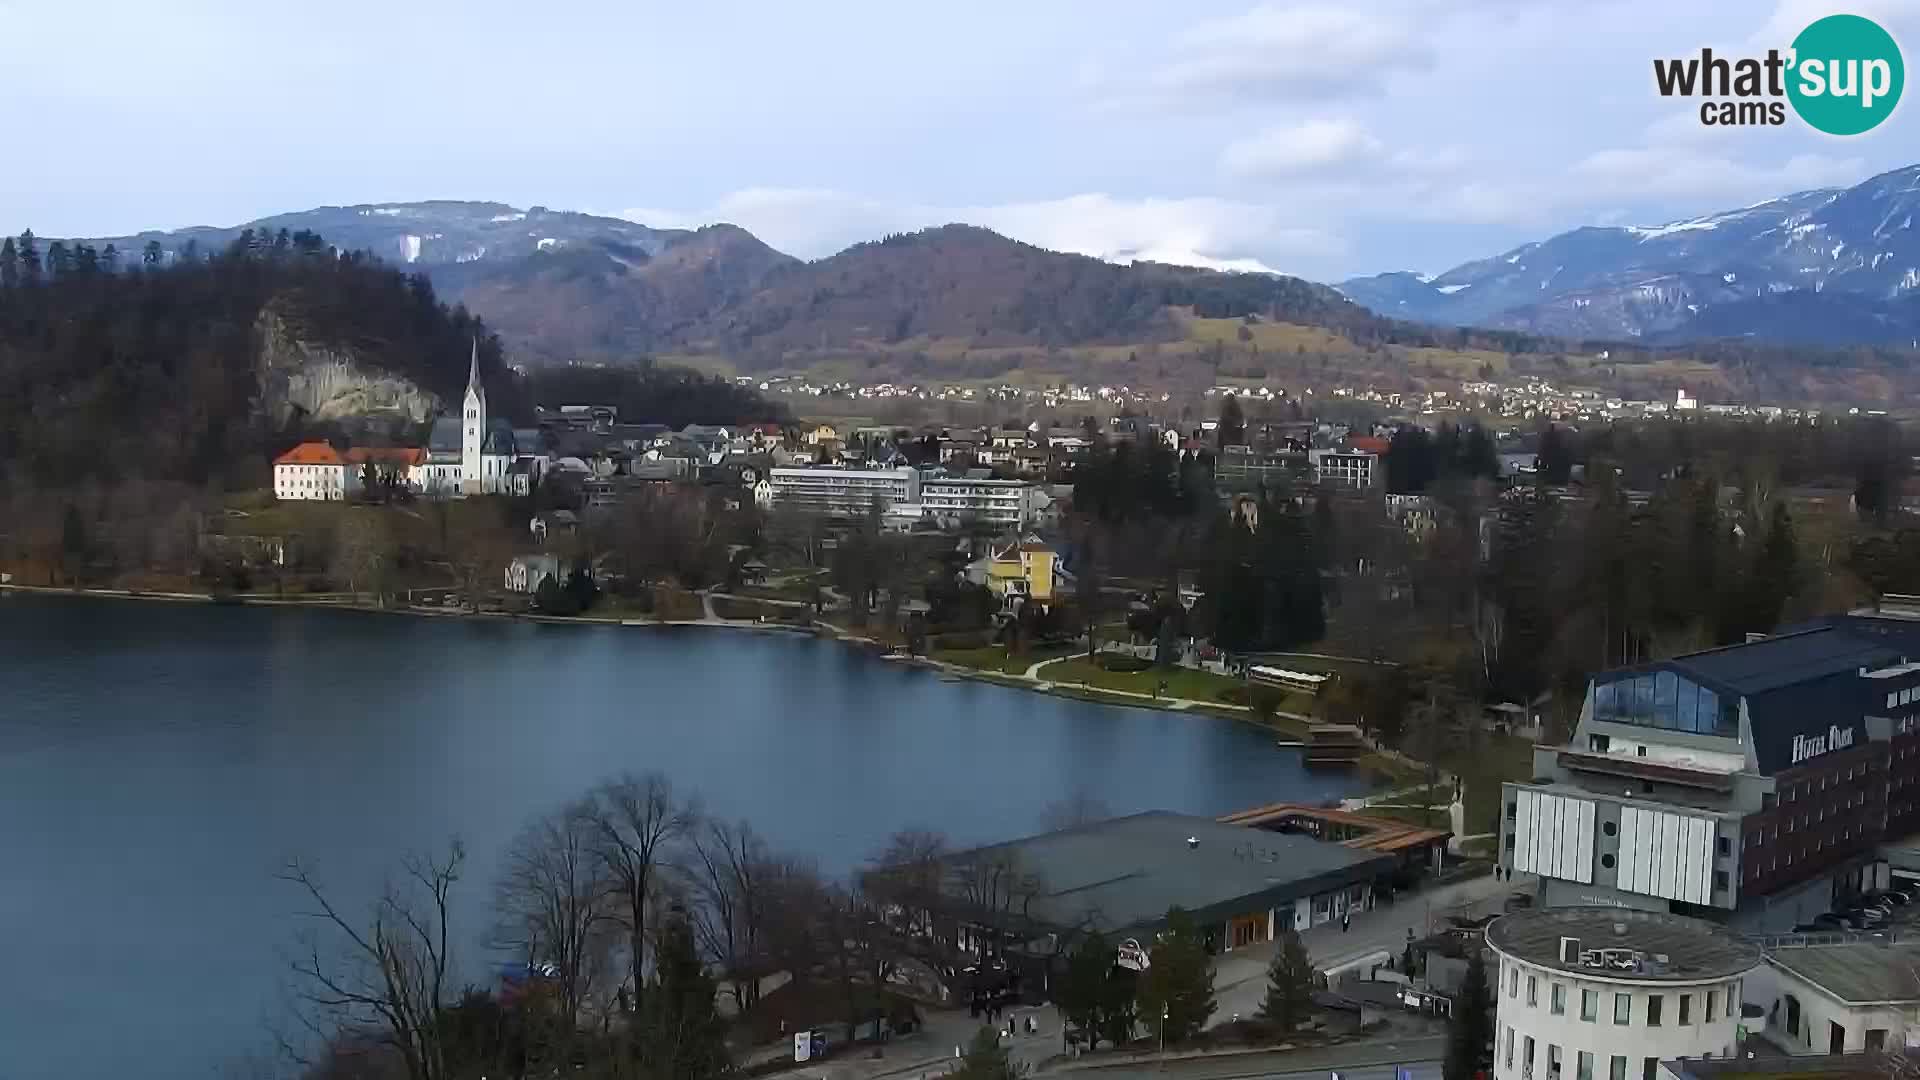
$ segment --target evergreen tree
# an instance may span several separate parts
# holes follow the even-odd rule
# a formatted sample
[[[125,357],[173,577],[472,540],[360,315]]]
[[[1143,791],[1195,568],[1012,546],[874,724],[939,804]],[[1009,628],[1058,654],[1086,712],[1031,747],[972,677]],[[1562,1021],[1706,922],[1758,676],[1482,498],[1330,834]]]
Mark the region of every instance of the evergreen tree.
[[[100,255],[105,270],[110,273],[118,271],[119,253],[115,244],[109,243]]]
[[[1798,566],[1798,547],[1789,510],[1784,500],[1775,500],[1765,537],[1755,557],[1746,587],[1741,592],[1750,600],[1744,630],[1763,633],[1771,632],[1779,622],[1785,603],[1797,590]]]
[[[1297,933],[1290,929],[1283,932],[1268,973],[1268,988],[1260,1010],[1260,1018],[1275,1026],[1281,1034],[1291,1033],[1307,1018],[1312,1006],[1311,997],[1314,971],[1309,957]]]
[[[1216,432],[1218,445],[1222,447],[1245,445],[1245,425],[1242,407],[1234,394],[1227,394],[1224,399]]]
[[[39,282],[41,274],[41,264],[36,238],[30,228],[20,234],[17,248],[23,282],[30,284]]]
[[[1540,479],[1546,484],[1558,486],[1568,484],[1574,462],[1572,448],[1565,433],[1556,426],[1549,424],[1542,433],[1536,463]]]
[[[684,914],[675,914],[662,929],[655,951],[655,974],[643,998],[638,1045],[642,1076],[650,1080],[703,1080],[721,1075],[731,1068],[725,1043],[726,1023],[716,1010],[716,985],[702,965]]]
[[[160,264],[163,252],[160,242],[156,239],[147,241],[143,249],[142,258],[143,265],[152,268],[156,267]]]
[[[989,1028],[983,1027],[977,1031],[967,1049],[960,1068],[947,1074],[950,1080],[1016,1080],[1025,1074],[1026,1070],[1010,1061],[1006,1049],[1002,1047],[998,1034]]]
[[[1455,998],[1453,1014],[1449,1026],[1448,1045],[1443,1065],[1443,1080],[1474,1080],[1476,1074],[1491,1067],[1494,1030],[1494,1005],[1481,953],[1475,952],[1470,958],[1459,994]]]
[[[0,244],[0,288],[12,288],[19,283],[20,263],[13,238],[7,237]]]
[[[1087,936],[1071,954],[1057,995],[1059,1007],[1065,1022],[1078,1030],[1086,1048],[1092,1050],[1098,1045],[1109,983],[1115,966],[1114,949],[1102,935],[1096,931]]]
[[[1151,951],[1148,969],[1139,977],[1136,995],[1140,1016],[1171,1045],[1197,1036],[1216,1008],[1211,964],[1204,942],[1189,913],[1176,906],[1168,911],[1166,929]]]

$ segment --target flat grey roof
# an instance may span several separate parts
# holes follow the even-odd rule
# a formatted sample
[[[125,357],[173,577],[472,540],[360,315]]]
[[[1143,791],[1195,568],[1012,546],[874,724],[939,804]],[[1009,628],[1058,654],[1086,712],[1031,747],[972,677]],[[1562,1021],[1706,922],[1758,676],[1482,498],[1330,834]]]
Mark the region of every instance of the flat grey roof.
[[[1909,1003],[1920,999],[1920,945],[1836,944],[1774,949],[1769,955],[1773,963],[1851,1005],[1879,1002]]]
[[[1397,866],[1395,856],[1365,852],[1302,835],[1280,833],[1164,811],[1149,811],[963,852],[949,857],[950,864],[1009,854],[1020,871],[1037,875],[1041,884],[1028,914],[1043,924],[1066,928],[1090,921],[1105,931],[1157,925],[1172,906],[1182,907],[1202,921],[1255,911],[1370,879]]]
[[[1536,965],[1581,976],[1627,978],[1636,981],[1694,982],[1739,975],[1755,967],[1761,961],[1759,948],[1722,927],[1685,916],[1606,907],[1570,907],[1504,914],[1487,927],[1487,940],[1496,950]],[[1564,937],[1579,938],[1582,950],[1634,948],[1650,957],[1666,955],[1666,964],[1647,964],[1637,971],[1621,972],[1560,962],[1560,940]]]

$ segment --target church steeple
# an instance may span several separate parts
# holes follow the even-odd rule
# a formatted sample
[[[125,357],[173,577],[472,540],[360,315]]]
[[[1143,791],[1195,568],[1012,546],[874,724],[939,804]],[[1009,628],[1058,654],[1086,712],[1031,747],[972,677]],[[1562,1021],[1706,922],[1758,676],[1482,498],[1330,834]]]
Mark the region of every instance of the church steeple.
[[[485,393],[478,367],[477,336],[473,341],[470,356],[470,376],[463,402],[462,433],[462,489],[469,494],[488,494],[487,464],[484,459],[485,441],[489,423]]]
[[[480,377],[478,366],[477,337],[472,340],[472,348],[470,362],[470,372],[468,386],[470,391],[480,387]]]

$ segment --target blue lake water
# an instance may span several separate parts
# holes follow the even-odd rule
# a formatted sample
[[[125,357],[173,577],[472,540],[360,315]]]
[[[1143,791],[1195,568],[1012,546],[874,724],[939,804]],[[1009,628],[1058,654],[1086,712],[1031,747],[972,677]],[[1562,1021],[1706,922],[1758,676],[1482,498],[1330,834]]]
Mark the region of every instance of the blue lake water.
[[[483,960],[484,908],[494,861],[520,825],[620,771],[662,770],[720,815],[751,820],[776,848],[807,853],[833,872],[858,864],[898,827],[923,824],[966,844],[1035,833],[1047,804],[1083,792],[1120,813],[1158,808],[1209,815],[1274,800],[1317,800],[1355,792],[1359,777],[1309,771],[1254,727],[1212,718],[1100,705],[938,677],[824,641],[723,630],[591,627],[13,595],[0,597],[0,1056],[0,1080],[208,1077],[267,1049],[300,898],[272,874],[292,856],[311,861],[344,897],[367,897],[406,852],[440,847],[457,834],[470,850],[458,925],[470,976]]]

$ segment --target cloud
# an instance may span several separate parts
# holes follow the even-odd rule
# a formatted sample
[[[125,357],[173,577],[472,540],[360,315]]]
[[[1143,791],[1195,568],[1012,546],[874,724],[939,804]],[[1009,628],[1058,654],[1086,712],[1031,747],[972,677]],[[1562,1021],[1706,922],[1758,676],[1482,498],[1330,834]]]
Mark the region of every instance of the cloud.
[[[1393,148],[1349,118],[1311,120],[1269,128],[1229,143],[1220,154],[1220,170],[1230,178],[1253,181],[1335,181],[1351,194],[1364,187],[1402,187],[1407,183],[1457,172],[1468,164],[1468,155],[1456,147],[1433,150],[1411,147]]]
[[[881,235],[958,222],[982,226],[1021,241],[1053,250],[1118,261],[1147,260],[1218,269],[1273,272],[1297,260],[1320,260],[1346,254],[1345,241],[1318,225],[1286,220],[1276,207],[1222,198],[1123,198],[1104,193],[1083,193],[1055,199],[966,206],[894,202],[828,189],[751,188],[728,194],[710,206],[689,211],[634,207],[616,216],[658,227],[692,227],[722,220],[740,225],[775,247],[806,259],[819,258]]]
[[[1222,152],[1220,164],[1226,175],[1244,179],[1273,179],[1319,174],[1380,159],[1386,151],[1383,143],[1349,119],[1309,120],[1298,124],[1271,128],[1230,143]]]
[[[1143,84],[1150,96],[1178,102],[1320,100],[1380,93],[1393,73],[1430,68],[1434,56],[1411,19],[1390,13],[1319,4],[1263,4],[1238,15],[1201,21],[1176,36],[1168,53],[1149,65]],[[1135,96],[1131,85],[1113,87],[1123,99]]]

